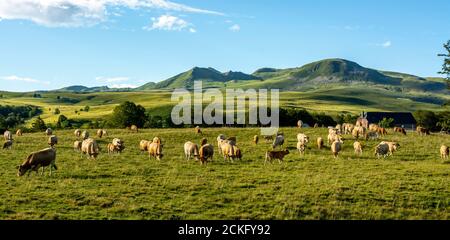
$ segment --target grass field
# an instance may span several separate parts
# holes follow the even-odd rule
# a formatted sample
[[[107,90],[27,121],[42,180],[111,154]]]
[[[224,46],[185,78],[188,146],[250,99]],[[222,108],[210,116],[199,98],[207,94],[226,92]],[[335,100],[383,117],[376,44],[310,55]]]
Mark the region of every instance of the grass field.
[[[373,155],[373,148],[379,141],[364,142],[365,147],[363,157],[356,157],[353,152],[351,136],[345,136],[344,150],[336,161],[328,148],[319,151],[311,142],[305,156],[300,156],[295,150],[297,128],[282,128],[287,138],[286,146],[292,151],[284,163],[264,164],[264,153],[271,145],[262,141],[255,147],[251,142],[253,135],[258,134],[260,129],[204,128],[204,135],[216,148],[214,160],[204,167],[193,160],[187,162],[183,157],[183,143],[189,140],[199,143],[201,136],[195,135],[193,129],[145,129],[136,134],[123,130],[109,130],[109,137],[98,140],[103,151],[97,160],[87,159],[71,148],[75,137],[72,131],[56,131],[59,141],[57,148],[57,165],[59,169],[51,176],[41,176],[33,173],[29,176],[17,177],[15,167],[21,163],[29,153],[46,147],[46,138],[43,133],[35,133],[17,137],[13,149],[0,151],[0,180],[1,184],[0,219],[450,219],[450,164],[439,159],[439,148],[442,143],[450,144],[450,136],[434,134],[422,138],[411,132],[406,137],[390,133],[385,139],[399,141],[401,149],[391,158],[377,160]],[[225,162],[218,154],[215,139],[219,133],[237,137],[238,143],[244,154],[243,161]],[[163,138],[165,156],[160,163],[137,150],[140,139],[152,139],[155,135]],[[108,156],[105,152],[106,145],[115,136],[124,140],[127,147],[121,155]],[[303,129],[313,143],[318,136],[326,138],[328,129]]]

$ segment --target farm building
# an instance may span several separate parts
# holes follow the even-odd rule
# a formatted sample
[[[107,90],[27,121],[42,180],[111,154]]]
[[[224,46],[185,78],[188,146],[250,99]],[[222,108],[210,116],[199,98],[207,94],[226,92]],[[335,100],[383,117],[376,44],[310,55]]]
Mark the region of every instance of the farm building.
[[[362,117],[367,120],[369,124],[377,124],[385,118],[387,119],[391,118],[394,119],[393,124],[398,127],[402,127],[409,130],[415,130],[417,123],[412,113],[408,112],[363,112]]]

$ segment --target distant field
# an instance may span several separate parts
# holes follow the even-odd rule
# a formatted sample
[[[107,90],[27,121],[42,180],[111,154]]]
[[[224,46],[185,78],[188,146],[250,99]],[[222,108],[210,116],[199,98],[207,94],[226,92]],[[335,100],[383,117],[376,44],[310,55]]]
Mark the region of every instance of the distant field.
[[[304,108],[310,111],[323,112],[331,114],[337,114],[343,112],[358,114],[362,111],[413,111],[421,109],[440,111],[444,109],[441,106],[443,102],[450,100],[450,97],[440,94],[429,94],[417,92],[413,93],[402,93],[379,88],[366,88],[358,86],[330,86],[330,88],[322,88],[293,92],[281,92],[280,97],[280,106],[285,107],[289,107]],[[2,98],[0,98],[0,104],[19,105],[28,104],[42,107],[43,111],[42,117],[46,123],[56,123],[58,115],[53,114],[54,108],[59,108],[62,114],[71,119],[101,119],[110,114],[115,106],[126,101],[132,101],[143,106],[151,111],[154,115],[161,114],[177,103],[171,101],[171,91],[147,91],[145,92],[111,92],[89,93],[60,93],[54,92],[42,93],[42,98],[33,98],[31,93],[4,93]],[[75,111],[83,108],[87,105],[91,107],[89,112],[81,112],[75,113]],[[59,95],[60,100],[56,99]]]
[[[411,132],[406,137],[390,133],[385,139],[398,141],[402,148],[389,159],[376,159],[373,155],[373,148],[378,142],[363,142],[365,146],[363,157],[356,157],[353,152],[351,136],[345,136],[344,150],[337,160],[333,159],[328,146],[323,150],[317,150],[314,143],[310,144],[305,156],[300,156],[295,150],[297,128],[282,128],[287,138],[286,146],[292,151],[284,163],[264,164],[264,153],[271,145],[263,141],[255,147],[251,142],[252,136],[259,133],[259,129],[210,128],[204,130],[204,136],[216,147],[215,139],[220,132],[230,136],[237,136],[238,144],[243,151],[244,157],[242,161],[226,162],[215,151],[214,161],[203,167],[193,160],[188,162],[183,159],[183,143],[189,140],[199,143],[201,137],[194,134],[192,129],[145,129],[136,134],[123,130],[110,129],[108,138],[98,140],[102,149],[100,157],[96,160],[88,160],[72,149],[74,139],[73,130],[56,132],[60,141],[57,147],[57,172],[52,176],[36,176],[33,172],[30,176],[16,177],[16,168],[29,153],[46,147],[46,138],[43,133],[26,134],[22,137],[15,137],[16,141],[13,149],[0,151],[0,180],[3,186],[0,190],[0,219],[446,219],[450,219],[450,164],[439,160],[439,148],[442,143],[450,144],[450,136],[434,134],[422,138]],[[137,150],[140,139],[152,139],[155,135],[163,138],[165,156],[160,163]],[[109,156],[105,152],[106,144],[114,137],[121,137],[126,143],[124,154]],[[318,136],[326,138],[328,129],[303,129],[313,143]]]

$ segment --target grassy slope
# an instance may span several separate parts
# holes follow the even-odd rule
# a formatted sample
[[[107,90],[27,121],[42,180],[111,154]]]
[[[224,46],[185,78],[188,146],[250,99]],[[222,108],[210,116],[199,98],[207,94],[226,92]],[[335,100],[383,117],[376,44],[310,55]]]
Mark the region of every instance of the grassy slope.
[[[207,219],[450,219],[450,165],[439,160],[439,147],[441,143],[450,144],[448,136],[434,135],[421,138],[409,136],[389,135],[385,139],[398,141],[402,147],[392,158],[377,160],[373,157],[372,149],[376,142],[367,142],[363,157],[354,157],[351,140],[345,141],[344,149],[338,160],[332,159],[329,148],[318,151],[312,143],[303,158],[293,151],[288,155],[284,164],[263,164],[263,153],[271,144],[262,142],[255,148],[250,141],[252,136],[259,133],[259,129],[225,129],[204,129],[205,137],[212,141],[221,132],[229,136],[237,134],[238,144],[243,150],[244,159],[233,164],[224,162],[216,153],[215,161],[204,167],[193,161],[187,162],[182,157],[182,144],[188,140],[199,142],[201,137],[194,135],[192,129],[151,129],[135,134],[122,130],[109,130],[110,136],[100,141],[101,148],[106,149],[106,143],[116,136],[124,139],[127,147],[123,155],[109,156],[103,152],[96,161],[83,158],[72,150],[73,131],[56,131],[59,138],[57,164],[59,169],[53,177],[42,176],[17,177],[15,166],[21,163],[29,152],[46,147],[46,137],[41,133],[27,134],[17,139],[13,151],[0,151],[0,178],[2,183],[0,205],[0,219]],[[139,152],[137,145],[141,139],[148,139],[160,135],[164,142],[164,158],[160,163]],[[281,129],[287,136],[287,146],[291,149],[295,146],[297,129]],[[313,142],[318,136],[326,137],[327,129],[304,129]]]
[[[380,88],[368,88],[363,86],[355,85],[344,86],[331,85],[327,88],[325,87],[294,92],[281,92],[280,97],[280,106],[301,107],[312,111],[325,112],[336,114],[340,112],[350,112],[358,115],[362,110],[369,111],[414,111],[419,109],[438,110],[444,110],[440,105],[433,102],[436,100],[441,102],[443,98],[449,100],[449,97],[441,94],[430,94],[418,92],[412,93],[404,93],[391,91]],[[145,92],[109,92],[82,94],[70,93],[43,93],[43,98],[33,98],[28,94],[7,93],[0,100],[0,104],[20,105],[25,104],[29,104],[39,106],[43,108],[44,112],[41,117],[47,122],[56,123],[58,116],[53,114],[54,108],[59,108],[62,114],[69,118],[92,119],[101,119],[112,113],[113,108],[124,101],[132,101],[142,105],[147,108],[152,110],[156,116],[165,106],[170,107],[176,103],[170,101],[171,91],[147,91]],[[79,100],[76,104],[62,103],[57,101],[56,96]],[[76,115],[75,111],[85,107],[87,104],[92,109],[88,112],[80,112]]]

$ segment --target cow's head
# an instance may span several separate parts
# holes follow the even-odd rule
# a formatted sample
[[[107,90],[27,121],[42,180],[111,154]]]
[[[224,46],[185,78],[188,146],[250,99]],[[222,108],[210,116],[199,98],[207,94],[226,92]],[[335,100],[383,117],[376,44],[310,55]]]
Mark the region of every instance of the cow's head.
[[[28,169],[23,166],[24,165],[19,165],[18,167],[17,165],[18,173],[17,171],[17,176],[19,176],[19,177],[24,175],[27,171]]]

